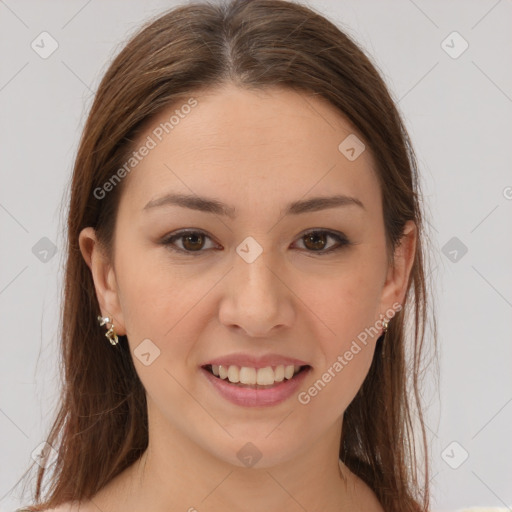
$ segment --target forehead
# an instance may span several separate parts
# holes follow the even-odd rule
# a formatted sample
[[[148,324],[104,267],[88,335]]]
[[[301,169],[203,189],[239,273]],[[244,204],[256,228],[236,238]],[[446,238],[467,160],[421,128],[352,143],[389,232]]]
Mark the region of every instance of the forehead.
[[[237,88],[231,85],[192,95],[173,105],[148,122],[134,147],[136,151],[146,144],[150,148],[127,176],[122,202],[140,210],[150,201],[167,192],[177,192],[216,197],[250,213],[252,204],[285,204],[307,195],[326,195],[335,192],[358,197],[366,205],[380,206],[380,195],[374,169],[374,161],[368,147],[354,159],[349,159],[343,152],[347,146],[355,146],[355,151],[360,152],[357,140],[361,138],[351,124],[329,103],[314,95],[289,89],[275,88],[255,91]]]

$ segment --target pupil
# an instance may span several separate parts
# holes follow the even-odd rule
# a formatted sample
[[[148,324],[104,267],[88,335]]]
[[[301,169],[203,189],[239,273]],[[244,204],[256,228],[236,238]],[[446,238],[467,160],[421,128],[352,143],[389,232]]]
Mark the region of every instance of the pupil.
[[[313,234],[304,235],[306,236],[306,240],[309,241],[313,240],[313,248],[316,249],[321,249],[324,247],[325,243],[325,235],[323,234],[317,234],[311,233]],[[307,247],[307,243],[306,241],[306,245]],[[315,241],[316,238],[316,243]]]
[[[201,241],[202,235],[200,234],[191,234],[189,235],[185,235],[184,238],[184,244],[185,248],[190,249],[200,249],[202,244],[201,245],[202,239]],[[187,248],[187,243],[191,241],[192,239],[192,246],[189,245]],[[194,238],[196,243],[194,245]],[[197,240],[199,240],[199,243],[197,243]]]

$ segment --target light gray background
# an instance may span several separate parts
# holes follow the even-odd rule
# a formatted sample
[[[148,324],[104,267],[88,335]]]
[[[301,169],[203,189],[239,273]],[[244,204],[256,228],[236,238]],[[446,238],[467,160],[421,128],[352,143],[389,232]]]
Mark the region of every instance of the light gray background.
[[[439,397],[433,391],[427,418],[432,458],[433,511],[451,510],[471,505],[512,506],[512,451],[510,429],[512,422],[511,332],[512,328],[512,181],[510,148],[512,121],[512,6],[510,0],[454,1],[313,1],[308,2],[343,28],[369,52],[385,78],[404,116],[418,156],[434,246],[433,275],[436,285],[441,377]],[[17,508],[22,487],[13,488],[31,460],[31,453],[42,441],[57,402],[59,381],[56,371],[59,337],[58,310],[62,263],[63,225],[60,210],[83,124],[97,86],[110,61],[142,21],[176,4],[169,1],[30,1],[0,0],[0,130],[1,152],[0,224],[1,228],[0,265],[1,350],[0,365],[0,512]],[[49,32],[60,47],[44,60],[30,46],[43,30]],[[441,43],[456,30],[470,46],[456,59],[447,54]],[[45,236],[58,247],[55,256],[35,254],[32,249]],[[449,254],[453,237],[468,251]],[[447,39],[452,52],[460,50],[461,40]],[[456,470],[451,467],[461,462],[465,450],[470,455]]]

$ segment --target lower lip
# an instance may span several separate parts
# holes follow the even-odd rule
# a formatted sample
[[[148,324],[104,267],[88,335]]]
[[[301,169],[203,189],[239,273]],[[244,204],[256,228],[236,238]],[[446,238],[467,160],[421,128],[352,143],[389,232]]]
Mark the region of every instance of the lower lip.
[[[284,401],[294,394],[303,382],[311,367],[309,367],[295,375],[292,379],[282,381],[271,388],[263,389],[257,389],[240,387],[232,384],[227,381],[214,376],[211,372],[203,367],[199,368],[216,390],[228,401],[236,405],[248,407],[263,407],[276,405]]]

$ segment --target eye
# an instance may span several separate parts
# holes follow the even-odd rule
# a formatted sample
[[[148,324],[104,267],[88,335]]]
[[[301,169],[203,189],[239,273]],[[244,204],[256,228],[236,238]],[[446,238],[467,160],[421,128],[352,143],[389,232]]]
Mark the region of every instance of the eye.
[[[205,239],[210,239],[210,237],[201,231],[186,230],[166,237],[160,242],[174,251],[188,253],[196,253],[205,252],[200,249],[203,249]],[[175,240],[180,240],[182,245],[181,247],[175,246]]]
[[[298,240],[303,242],[307,252],[311,252],[320,255],[325,255],[344,248],[344,247],[353,244],[343,234],[329,230],[315,229],[303,234]],[[172,234],[163,238],[160,243],[168,247],[172,250],[178,252],[197,255],[204,252],[206,239],[211,240],[211,237],[202,231],[198,230],[186,230]],[[338,242],[329,247],[327,241],[329,238]],[[205,248],[208,249],[216,248],[211,246]],[[175,244],[178,240],[181,246]]]
[[[304,246],[310,250],[306,251],[316,253],[320,256],[342,249],[346,246],[352,244],[343,234],[327,230],[316,229],[309,231],[301,236],[299,240],[303,242]],[[327,247],[327,241],[329,238],[334,239],[338,244],[331,245],[327,250],[323,250]]]

